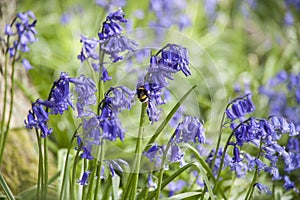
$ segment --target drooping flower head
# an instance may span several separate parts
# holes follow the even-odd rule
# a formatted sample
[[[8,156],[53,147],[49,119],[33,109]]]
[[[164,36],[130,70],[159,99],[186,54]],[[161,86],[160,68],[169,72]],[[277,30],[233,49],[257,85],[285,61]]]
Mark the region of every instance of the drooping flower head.
[[[135,47],[135,46],[139,45],[136,42],[121,34],[123,27],[119,24],[122,23],[126,23],[128,19],[124,19],[125,15],[121,8],[115,12],[111,13],[106,17],[106,21],[104,22],[103,23],[102,27],[101,32],[98,33],[99,40],[101,44],[101,47],[105,53],[105,54],[110,55],[111,60],[114,62],[118,62],[118,61],[123,59],[124,58],[120,55],[120,53],[128,50],[129,51],[134,51]]]
[[[67,73],[63,72],[62,72],[59,79],[53,83],[53,86],[50,92],[49,96],[47,100],[38,100],[39,103],[42,104],[51,110],[50,114],[63,114],[64,110],[68,110],[68,106],[71,106],[73,109],[73,105],[70,99],[70,95],[71,97],[69,86],[70,78]]]
[[[37,33],[36,29],[35,28],[37,20],[33,12],[32,11],[28,11],[26,12],[21,12],[17,14],[15,18],[12,22],[11,24],[6,24],[4,29],[4,33],[7,37],[7,41],[6,41],[8,53],[9,53],[10,57],[13,57],[18,58],[18,54],[20,51],[23,52],[28,52],[30,49],[28,45],[37,41],[36,37]],[[22,62],[27,71],[28,70],[32,67],[28,60],[24,59],[23,58]]]
[[[241,119],[242,118],[247,114],[252,113],[255,109],[255,107],[251,97],[251,95],[250,93],[240,97],[239,97],[235,99],[229,103],[225,112],[228,118],[232,120],[232,121],[239,118]]]
[[[184,122],[179,123],[175,131],[175,136],[174,140],[176,143],[180,143],[182,142],[186,143],[191,142],[195,142],[204,143],[205,141],[205,134],[204,136],[205,130],[203,126],[203,125],[197,117],[186,116],[183,121]]]
[[[180,71],[181,71],[187,76],[192,75],[188,66],[189,65],[187,49],[179,45],[173,44],[167,44],[154,55],[151,56],[150,60],[150,64],[147,70],[147,72],[144,78],[144,83],[139,83],[137,86],[137,93],[142,87],[147,98],[148,105],[147,108],[147,112],[149,119],[152,123],[158,121],[160,117],[160,111],[156,106],[166,103],[163,97],[167,86],[169,85],[168,80],[174,80],[172,75]]]
[[[165,0],[151,0],[150,3],[150,10],[153,11],[156,17],[155,21],[150,22],[150,26],[156,27],[167,28],[172,27],[170,26],[174,25],[178,26],[180,30],[181,30],[187,27],[191,24],[191,22],[188,16],[184,14],[184,12],[186,8],[186,1],[182,0],[176,0],[171,3],[169,1]]]
[[[87,172],[84,172],[81,179],[76,182],[83,186],[89,185],[88,184],[88,179],[91,172],[89,171],[85,171]]]
[[[123,86],[119,86],[117,87],[113,87],[109,89],[101,103],[99,105],[99,109],[101,112],[99,117],[100,125],[100,126],[102,130],[102,137],[109,140],[114,141],[118,136],[123,142],[124,138],[124,134],[125,130],[122,128],[120,120],[118,119],[118,115],[122,110],[127,109],[131,109],[132,100],[134,96],[135,93],[129,89]]]
[[[49,119],[49,113],[47,112],[46,111],[43,105],[38,102],[38,99],[36,102],[32,103],[32,108],[27,116],[27,121],[25,120],[24,122],[26,126],[26,128],[32,129],[33,128],[40,129],[41,131],[41,137],[44,138],[52,133],[52,129],[48,127],[47,123]]]
[[[86,116],[92,113],[92,112],[89,108],[89,106],[94,105],[96,102],[96,96],[95,94],[97,90],[96,91],[96,86],[92,79],[85,77],[87,76],[82,75],[78,78],[71,78],[70,81],[71,82],[75,85],[75,92],[77,96],[77,101],[76,106],[78,114],[78,117],[81,117]]]

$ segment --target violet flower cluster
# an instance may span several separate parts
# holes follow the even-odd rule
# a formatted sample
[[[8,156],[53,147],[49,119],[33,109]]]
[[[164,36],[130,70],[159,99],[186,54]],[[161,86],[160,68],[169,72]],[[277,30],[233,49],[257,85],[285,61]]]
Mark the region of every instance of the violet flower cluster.
[[[168,170],[168,165],[172,163],[180,163],[180,166],[185,166],[184,153],[181,149],[180,146],[185,143],[199,143],[201,144],[205,142],[205,129],[200,121],[197,117],[186,116],[182,122],[178,124],[178,125],[169,141],[168,146],[162,145],[154,144],[150,147],[148,151],[144,152],[144,154],[155,167],[163,167]],[[148,177],[148,185],[152,186],[154,185],[152,177]],[[166,156],[166,160],[162,160],[164,156]],[[152,176],[151,174],[148,176]]]
[[[37,32],[35,28],[37,20],[33,12],[31,11],[30,11],[22,13],[18,13],[11,23],[10,24],[6,24],[4,30],[4,34],[7,38],[6,39],[0,37],[0,41],[4,43],[6,48],[7,48],[6,52],[8,52],[11,58],[14,57],[14,61],[15,60],[19,59],[19,56],[21,52],[28,52],[30,49],[28,45],[37,41],[36,34],[37,36]],[[26,70],[28,70],[32,68],[32,67],[30,63],[27,59],[22,59],[22,63],[24,66]]]
[[[180,71],[186,76],[190,76],[191,74],[189,67],[188,57],[188,53],[187,49],[179,45],[173,44],[167,44],[166,46],[159,50],[156,54],[151,56],[150,61],[150,65],[147,70],[147,74],[145,76],[143,84],[139,83],[137,88],[144,87],[147,92],[148,102],[147,112],[149,119],[152,123],[158,121],[160,117],[160,110],[156,107],[166,103],[162,96],[165,92],[166,88],[169,84],[168,80],[174,80],[172,75]]]
[[[98,35],[99,39],[93,38],[88,38],[82,35],[80,41],[83,45],[80,53],[77,58],[82,62],[90,60],[92,66],[96,72],[100,72],[100,64],[102,67],[102,74],[101,79],[105,82],[112,79],[108,74],[107,70],[104,66],[104,54],[109,55],[111,60],[114,62],[117,62],[123,59],[123,56],[119,54],[126,51],[133,51],[138,44],[134,41],[121,34],[123,29],[120,23],[126,23],[128,19],[124,19],[125,15],[121,9],[108,15],[105,22],[103,22],[102,28]]]
[[[69,83],[74,83],[75,87],[78,91],[80,90],[81,94],[88,95],[90,94],[90,90],[95,91],[95,85],[91,84],[92,80],[83,76],[83,75],[79,78],[71,78],[66,72],[62,72],[59,79],[53,83],[53,85],[51,89],[47,100],[38,99],[32,103],[32,108],[27,116],[27,120],[25,122],[26,127],[30,129],[35,128],[41,130],[41,136],[44,138],[52,133],[52,129],[48,127],[47,123],[49,119],[49,115],[63,114],[67,109],[68,111],[69,106],[74,109],[73,104],[71,100],[71,95]],[[81,102],[77,102],[77,107],[84,107],[85,105],[89,105],[89,101],[83,101]],[[87,95],[85,99],[86,99],[91,97]],[[83,112],[79,108],[79,113]],[[80,96],[81,100],[85,97]],[[78,87],[82,87],[81,89]]]
[[[273,180],[282,180],[279,169],[279,157],[283,162],[285,167],[284,169],[285,173],[296,169],[293,153],[281,145],[281,141],[280,140],[283,134],[287,134],[291,137],[298,135],[294,123],[281,116],[272,116],[267,119],[263,119],[251,117],[244,119],[245,115],[254,111],[254,105],[249,94],[245,96],[236,98],[235,100],[230,103],[230,109],[227,108],[225,112],[231,123],[232,134],[230,136],[230,141],[225,145],[233,146],[233,157],[230,156],[225,152],[220,148],[217,153],[213,150],[207,158],[208,163],[212,164],[214,156],[216,157],[215,164],[213,167],[213,172],[216,176],[218,170],[220,170],[221,158],[224,153],[224,168],[229,167],[233,171],[235,171],[238,177],[244,177],[248,171],[253,171],[257,168],[258,172],[256,173],[266,172],[270,174]],[[245,152],[241,152],[241,148],[248,144],[254,144],[259,149],[259,153],[253,157],[250,153]],[[290,186],[294,183],[287,177],[284,178],[285,184]],[[270,191],[265,189],[262,184],[258,183],[255,185],[259,190]],[[285,187],[287,188],[297,190],[295,187]],[[235,122],[236,119],[240,119],[240,122]]]
[[[180,30],[182,30],[187,27],[191,25],[191,21],[189,17],[183,13],[185,10],[187,5],[186,1],[182,1],[177,0],[171,3],[169,1],[165,0],[151,0],[150,3],[150,10],[153,11],[156,17],[156,21],[150,22],[150,26],[156,27],[169,28],[173,25],[174,25],[178,26]]]

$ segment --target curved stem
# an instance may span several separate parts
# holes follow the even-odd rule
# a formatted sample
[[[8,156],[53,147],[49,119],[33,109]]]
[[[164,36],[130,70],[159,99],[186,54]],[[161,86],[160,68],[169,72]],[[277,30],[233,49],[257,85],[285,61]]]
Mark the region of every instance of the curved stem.
[[[236,127],[235,128],[230,135],[227,140],[225,144],[224,151],[223,149],[222,156],[220,166],[218,171],[216,181],[218,182],[219,179],[221,174],[222,168],[224,163],[225,157],[227,151],[228,145],[231,140],[231,139],[234,135],[234,134],[241,126],[243,124],[251,120],[252,119],[251,117],[242,122]],[[213,190],[214,192],[216,188],[216,185],[214,185]],[[216,154],[218,153],[216,152],[215,152]]]

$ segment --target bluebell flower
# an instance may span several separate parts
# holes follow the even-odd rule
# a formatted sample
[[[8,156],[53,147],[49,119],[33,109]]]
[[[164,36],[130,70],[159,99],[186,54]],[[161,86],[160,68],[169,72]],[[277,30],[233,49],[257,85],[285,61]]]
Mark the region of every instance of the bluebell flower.
[[[83,186],[88,185],[88,179],[91,172],[89,171],[85,171],[87,172],[84,172],[81,179],[76,182]]]
[[[204,136],[205,130],[203,126],[203,125],[197,117],[186,116],[183,121],[184,122],[179,123],[175,131],[175,138],[174,140],[178,143],[182,142],[186,143],[191,142],[195,142],[204,143],[205,141],[205,134]]]
[[[94,105],[96,102],[96,96],[95,94],[97,90],[96,91],[96,86],[92,79],[88,78],[83,75],[82,75],[78,78],[70,78],[70,82],[74,84],[75,86],[75,91],[77,99],[76,106],[78,114],[78,117],[81,117],[86,116],[91,114],[92,112],[89,108],[89,106]]]
[[[286,5],[291,7],[295,7],[299,12],[300,9],[300,1],[298,0],[285,0]]]
[[[64,110],[68,110],[68,106],[71,106],[73,109],[73,105],[70,99],[71,94],[69,88],[70,77],[69,77],[67,73],[62,72],[59,79],[53,83],[53,86],[50,92],[49,96],[47,100],[38,100],[40,104],[46,105],[47,109],[51,109],[51,110],[50,114],[63,114]]]
[[[235,99],[229,103],[227,108],[225,111],[226,114],[228,118],[232,120],[232,121],[238,118],[241,118],[248,114],[252,113],[255,109],[255,107],[251,97],[251,95],[250,93],[240,97],[239,97]]]
[[[27,116],[27,121],[25,120],[24,122],[26,126],[26,128],[32,129],[33,128],[40,129],[42,133],[41,132],[41,137],[44,138],[52,133],[52,129],[48,127],[47,123],[49,119],[49,113],[45,110],[43,105],[38,102],[38,99],[36,102],[32,103],[32,108]]]
[[[152,122],[150,123],[156,122],[160,119],[160,115],[161,111],[159,110],[154,102],[150,101],[149,100],[148,105],[146,111],[150,121]]]
[[[181,167],[185,165],[184,157],[184,153],[181,151],[180,147],[174,144],[173,143],[170,147],[168,154],[169,154],[168,157],[170,163],[176,163],[176,162],[180,163],[180,165]]]
[[[36,23],[36,19],[34,14],[30,11],[22,13],[18,13],[13,25],[11,26],[15,25],[16,31],[13,31],[10,26],[10,28],[6,27],[5,33],[8,35],[13,36],[11,35],[15,35],[19,38],[17,40],[13,41],[13,47],[11,47],[10,54],[11,57],[15,56],[15,54],[19,49],[23,52],[28,52],[29,50],[28,44],[31,43],[35,42],[38,40],[34,37],[37,33],[35,27]]]
[[[218,171],[220,167],[223,151],[222,147],[221,149],[220,147],[216,153],[216,151],[215,149],[212,149],[206,159],[206,161],[210,166],[215,177],[217,176]],[[230,155],[226,152],[224,162],[224,164],[222,168],[223,169],[229,166],[232,166],[232,159]],[[216,154],[216,159],[214,165],[213,167],[212,165],[213,159],[215,155]]]
[[[4,34],[8,36],[12,36],[14,34],[10,25],[8,24],[5,25]]]
[[[80,54],[76,57],[82,62],[90,58],[93,60],[98,60],[99,58],[99,56],[97,50],[98,50],[97,48],[99,44],[99,42],[98,40],[94,38],[90,39],[82,35],[79,37],[81,37],[80,42],[83,43],[82,48]]]
[[[255,183],[254,186],[258,188],[261,193],[271,194],[272,192],[271,191],[267,186],[260,183]]]
[[[176,25],[178,26],[180,30],[182,30],[187,27],[191,24],[191,22],[188,16],[184,14],[184,12],[186,8],[186,1],[175,1],[171,3],[169,1],[165,0],[151,0],[150,3],[150,10],[153,11],[156,17],[156,21],[152,22],[150,22],[150,26],[158,27],[167,28],[171,27],[172,25]]]
[[[153,178],[152,174],[149,173],[148,176],[147,183],[147,187],[152,189],[156,189],[157,187],[157,183],[154,182],[152,176]]]
[[[165,146],[161,146],[157,144],[153,144],[148,150],[149,151],[147,151],[142,154],[148,158],[150,162],[155,163],[153,164],[157,167],[161,167],[162,158],[164,153],[164,150]]]
[[[111,173],[112,178],[113,177],[117,175],[116,174],[115,169],[119,171],[121,173],[123,173],[123,170],[120,164],[122,164],[124,166],[128,166],[128,163],[125,161],[121,159],[116,159],[118,160],[105,160],[105,162],[109,169]]]
[[[183,109],[181,105],[178,110],[177,110],[172,118],[169,123],[172,128],[178,127],[177,126],[179,121],[182,117],[183,113]]]
[[[127,3],[127,1],[125,0],[95,0],[95,3],[101,7],[102,7],[109,11],[112,6],[119,7],[125,7]]]
[[[10,56],[11,57],[19,58],[18,57],[18,53],[19,51],[24,52],[28,52],[30,49],[28,45],[37,41],[36,37],[37,33],[36,28],[35,30],[36,22],[37,22],[35,16],[32,11],[28,11],[23,13],[18,13],[12,23],[10,24],[5,25],[4,32],[4,34],[8,36],[9,40],[3,42],[7,43],[7,49]],[[26,70],[32,68],[28,60],[24,59],[23,58],[22,62]]]
[[[106,68],[104,67],[102,68],[103,72],[102,70],[102,75],[101,80],[104,82],[108,81],[112,79],[112,77],[110,77]]]
[[[284,176],[284,187],[287,191],[291,189],[294,189],[295,187],[294,181],[293,183],[288,176]]]
[[[125,36],[118,34],[119,35],[114,35],[109,37],[104,40],[100,40],[103,50],[107,55],[110,55],[110,57],[113,62],[117,62],[123,59],[123,57],[119,54],[121,53],[128,50],[129,51],[134,51],[136,46],[138,46],[138,45],[135,41],[130,39]]]
[[[156,157],[157,152],[162,148],[162,147],[156,144],[155,144],[151,146],[147,152],[144,152],[144,155],[151,161],[149,162],[153,162]]]
[[[284,19],[284,24],[287,26],[293,26],[294,24],[294,18],[291,12],[289,11],[288,10],[285,14]]]
[[[179,71],[181,71],[187,76],[191,75],[190,69],[188,67],[188,60],[187,49],[179,45],[173,44],[167,44],[154,55],[150,56],[150,65],[147,70],[147,72],[144,78],[144,83],[142,84],[139,83],[137,86],[137,91],[141,87],[143,87],[145,91],[148,101],[147,113],[151,123],[158,121],[160,117],[160,111],[157,106],[165,103],[165,101],[162,97],[165,91],[165,87],[169,85],[167,79],[173,80],[172,74],[176,73]]]
[[[77,136],[77,143],[78,147],[74,148],[79,151],[83,150],[81,151],[84,151],[80,154],[81,158],[87,159],[89,160],[93,160],[94,158],[92,154],[91,155],[93,144],[89,141],[88,140],[83,142],[82,138],[79,136]]]
[[[100,122],[100,126],[102,130],[102,137],[109,140],[114,141],[118,138],[120,138],[122,142],[124,140],[124,136],[125,130],[122,128],[121,123],[118,118],[118,115],[122,110],[127,109],[131,109],[132,100],[134,96],[135,93],[127,88],[123,86],[119,86],[117,87],[113,87],[109,89],[104,98],[99,105],[99,109],[101,110],[101,113],[99,117]]]
[[[22,63],[25,68],[27,71],[33,68],[33,67],[27,59],[22,59]]]
[[[147,82],[152,83],[154,83],[163,87],[165,87],[169,85],[167,79],[172,80],[174,80],[172,76],[172,74],[177,72],[175,69],[166,67],[162,67],[160,66],[164,66],[159,64],[156,56],[152,56],[150,60],[150,65],[148,69],[147,68],[147,73],[146,78],[147,76]]]
[[[110,55],[110,57],[113,62],[117,62],[123,59],[123,57],[119,54],[121,53],[128,50],[129,51],[134,51],[135,47],[139,45],[133,40],[132,40],[121,34],[123,28],[122,27],[119,23],[125,23],[128,21],[124,18],[125,16],[121,8],[115,12],[111,13],[106,17],[106,21],[104,22],[103,23],[101,32],[98,33],[99,40],[101,47],[105,54]]]
[[[100,129],[100,122],[98,116],[94,115],[88,119],[87,118],[83,118],[83,122],[82,126],[83,132],[83,136],[87,142],[88,141],[89,141],[96,145],[100,145],[100,140],[101,136]]]
[[[238,147],[234,146],[233,151],[233,156],[234,156],[232,160],[233,163],[238,163],[242,161],[243,160],[240,156],[240,152]]]
[[[169,67],[176,70],[177,71],[182,71],[185,75],[186,76],[190,76],[191,74],[190,70],[188,66],[189,65],[188,56],[188,50],[185,48],[179,45],[173,44],[167,44],[162,50],[161,54],[161,58],[160,62],[166,67]]]
[[[173,196],[176,192],[180,191],[188,184],[183,180],[179,180],[175,182],[175,181],[170,182],[168,185],[169,193],[169,197]]]
[[[216,0],[205,0],[204,3],[204,7],[205,13],[209,22],[211,22],[215,20],[216,18],[216,14],[218,3],[218,1]]]
[[[268,166],[270,167],[266,167],[264,170],[271,175],[272,175],[272,180],[281,180],[282,178],[279,173],[279,171],[277,167],[273,166]]]

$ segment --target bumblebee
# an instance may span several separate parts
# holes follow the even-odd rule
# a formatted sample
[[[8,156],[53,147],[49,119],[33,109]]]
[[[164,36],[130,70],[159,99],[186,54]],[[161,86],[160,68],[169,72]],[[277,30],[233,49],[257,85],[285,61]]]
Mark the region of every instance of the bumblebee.
[[[148,93],[144,86],[141,86],[137,88],[137,95],[139,100],[143,103],[149,102],[148,101]]]

